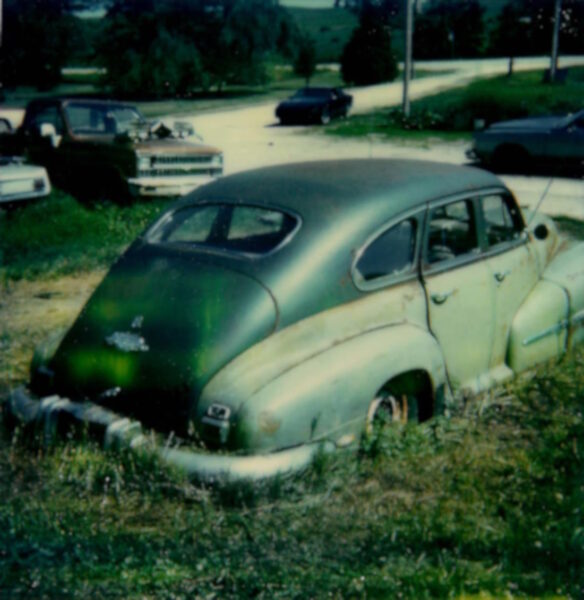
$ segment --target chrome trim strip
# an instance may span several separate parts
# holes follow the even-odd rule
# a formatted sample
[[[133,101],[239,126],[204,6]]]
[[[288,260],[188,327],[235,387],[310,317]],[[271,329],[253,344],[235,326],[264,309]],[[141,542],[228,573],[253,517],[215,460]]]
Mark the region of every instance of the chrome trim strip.
[[[570,325],[570,321],[564,319],[556,324],[547,328],[540,332],[526,338],[522,342],[522,346],[527,346],[540,340],[550,335],[561,332],[564,329],[568,329]]]
[[[551,326],[540,332],[528,337],[522,341],[522,345],[527,346],[555,333],[558,333],[564,329],[567,329],[572,326],[577,326],[584,323],[584,310],[581,310],[573,315],[570,319],[564,319],[555,325]]]
[[[393,217],[378,228],[365,241],[354,254],[350,270],[351,276],[356,287],[362,291],[373,291],[399,283],[400,283],[418,278],[418,266],[424,228],[425,214],[427,209],[426,205],[422,205]],[[416,238],[413,261],[411,269],[405,272],[394,274],[385,275],[371,280],[365,280],[357,268],[357,264],[368,248],[384,233],[408,218],[416,218],[418,225],[416,232],[415,231]]]

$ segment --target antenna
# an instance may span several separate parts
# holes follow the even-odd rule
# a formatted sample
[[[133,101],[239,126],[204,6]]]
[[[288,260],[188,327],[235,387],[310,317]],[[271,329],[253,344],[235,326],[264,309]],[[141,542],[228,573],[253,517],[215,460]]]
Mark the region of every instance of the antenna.
[[[540,199],[527,224],[528,228],[538,211],[542,203],[547,195],[552,184],[555,178],[551,177],[550,178],[542,195]]]

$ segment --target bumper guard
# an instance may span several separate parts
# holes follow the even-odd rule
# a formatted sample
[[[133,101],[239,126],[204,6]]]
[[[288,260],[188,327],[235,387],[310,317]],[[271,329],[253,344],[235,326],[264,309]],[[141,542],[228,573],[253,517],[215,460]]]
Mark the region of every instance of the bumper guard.
[[[25,388],[18,388],[11,393],[4,407],[9,423],[36,426],[48,443],[58,435],[78,431],[98,440],[107,449],[129,449],[135,451],[155,452],[165,462],[185,472],[190,478],[209,483],[228,483],[247,480],[253,482],[296,473],[308,467],[318,453],[331,451],[336,447],[331,442],[307,444],[266,454],[244,455],[214,454],[164,446],[153,436],[144,431],[141,423],[89,402],[81,403],[57,396],[49,396],[39,400],[32,398]]]

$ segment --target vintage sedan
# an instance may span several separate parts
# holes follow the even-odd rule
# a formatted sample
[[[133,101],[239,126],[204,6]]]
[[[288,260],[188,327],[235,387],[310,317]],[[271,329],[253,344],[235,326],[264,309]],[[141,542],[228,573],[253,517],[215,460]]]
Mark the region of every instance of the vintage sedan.
[[[313,123],[328,124],[332,118],[347,116],[353,100],[352,96],[346,93],[339,88],[307,87],[299,90],[292,96],[278,105],[276,109],[276,116],[282,125],[297,123]]]
[[[484,130],[475,132],[473,148],[466,154],[471,158],[475,158],[498,169],[517,168],[525,168],[536,163],[555,164],[564,167],[584,168],[584,110],[577,113],[565,116],[528,118],[494,123]]]
[[[5,204],[10,204],[43,197],[48,195],[51,190],[51,185],[46,171],[43,167],[34,165],[24,164],[23,159],[16,157],[0,157],[0,205]]]
[[[528,226],[511,193],[495,175],[473,168],[405,160],[349,160],[276,166],[229,176],[204,187],[167,210],[127,251],[113,267],[65,337],[39,350],[33,362],[31,390],[16,390],[8,405],[18,419],[48,423],[86,422],[110,443],[141,444],[143,425],[192,439],[197,449],[165,448],[162,457],[201,478],[256,478],[303,468],[320,448],[351,445],[379,419],[423,421],[448,411],[458,394],[484,390],[540,362],[560,356],[584,338],[584,244],[561,239],[552,221],[541,215],[532,216]]]

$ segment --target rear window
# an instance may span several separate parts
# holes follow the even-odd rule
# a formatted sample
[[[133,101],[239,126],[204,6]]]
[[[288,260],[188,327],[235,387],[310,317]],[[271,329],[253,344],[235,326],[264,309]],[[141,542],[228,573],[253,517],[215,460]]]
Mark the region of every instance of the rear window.
[[[224,204],[209,204],[182,208],[164,217],[147,235],[147,240],[152,243],[172,245],[195,245],[217,250],[243,254],[260,255],[270,252],[279,246],[293,233],[299,222],[297,218],[282,211],[253,206]]]

